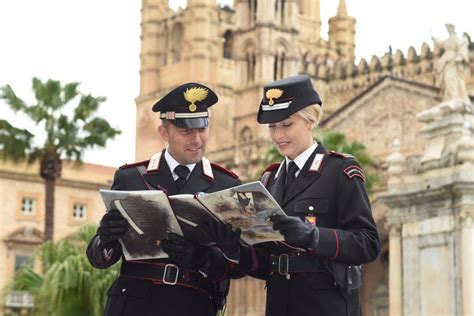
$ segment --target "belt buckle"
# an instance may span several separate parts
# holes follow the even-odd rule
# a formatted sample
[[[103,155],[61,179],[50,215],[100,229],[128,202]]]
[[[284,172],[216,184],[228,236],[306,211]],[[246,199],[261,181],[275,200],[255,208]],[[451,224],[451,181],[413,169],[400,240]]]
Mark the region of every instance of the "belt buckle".
[[[179,269],[180,270],[178,266],[174,264],[166,264],[165,266],[162,280],[164,284],[172,285],[176,285],[177,283],[179,273]],[[174,280],[169,281],[167,277],[169,269],[173,269],[174,269],[175,273]],[[174,270],[170,270],[172,271]]]
[[[288,254],[280,254],[278,258],[278,273],[281,275],[288,276],[289,274],[289,258]],[[282,269],[282,263],[283,259],[285,262],[284,269]]]

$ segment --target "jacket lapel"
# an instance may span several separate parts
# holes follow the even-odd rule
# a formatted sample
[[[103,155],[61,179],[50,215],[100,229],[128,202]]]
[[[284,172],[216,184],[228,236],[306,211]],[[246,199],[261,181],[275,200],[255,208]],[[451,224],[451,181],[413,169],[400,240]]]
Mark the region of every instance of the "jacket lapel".
[[[176,185],[173,179],[173,177],[169,167],[163,153],[160,158],[159,167],[154,171],[150,171],[143,175],[144,179],[153,187],[158,190],[166,190],[167,195],[173,195],[178,193]]]
[[[203,172],[202,161],[198,162],[189,177],[183,188],[181,193],[186,194],[193,194],[197,192],[205,192],[208,188],[212,186],[214,182],[213,180],[205,176]]]
[[[268,186],[269,187],[269,191],[281,207],[283,204],[283,199],[285,183],[286,175],[286,163],[284,160],[280,165],[279,169],[278,169],[276,174],[276,178],[275,179],[275,175],[271,175]]]
[[[285,192],[282,205],[284,207],[287,203],[313,183],[319,178],[321,174],[319,170],[318,171],[312,170],[312,166],[314,161],[317,154],[322,154],[323,156],[326,152],[325,148],[319,144],[315,150],[308,159],[305,164],[303,168],[298,175],[294,182],[292,186],[289,190]]]

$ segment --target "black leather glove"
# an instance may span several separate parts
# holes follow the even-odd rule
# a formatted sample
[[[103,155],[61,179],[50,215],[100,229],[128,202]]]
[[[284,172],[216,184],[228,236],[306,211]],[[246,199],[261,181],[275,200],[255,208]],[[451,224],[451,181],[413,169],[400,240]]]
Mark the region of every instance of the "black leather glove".
[[[317,248],[319,241],[319,229],[315,226],[304,222],[298,217],[282,215],[275,215],[269,218],[274,223],[273,228],[280,231],[284,235],[285,239],[290,245],[302,248],[307,248],[315,250]]]
[[[225,257],[231,261],[238,262],[240,258],[240,239],[241,231],[238,227],[235,232],[230,224],[221,224],[214,221],[203,224],[205,225],[206,230],[210,236],[217,244],[217,245],[222,251]]]
[[[198,269],[203,266],[206,262],[208,257],[206,247],[197,245],[181,236],[173,233],[169,233],[168,238],[162,241],[161,245],[163,250],[168,254],[170,259],[177,263],[181,267],[192,269]]]
[[[113,209],[105,213],[100,222],[99,231],[100,245],[103,247],[115,247],[118,243],[118,239],[122,237],[128,229],[128,223],[118,210]]]

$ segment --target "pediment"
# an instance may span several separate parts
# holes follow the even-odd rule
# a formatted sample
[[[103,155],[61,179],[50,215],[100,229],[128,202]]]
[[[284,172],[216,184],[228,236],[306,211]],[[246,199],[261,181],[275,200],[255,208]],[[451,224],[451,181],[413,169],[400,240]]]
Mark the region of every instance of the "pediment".
[[[33,227],[27,226],[18,228],[9,234],[4,238],[4,242],[8,245],[17,244],[23,244],[36,245],[40,244],[44,241],[43,237],[43,233],[39,230]]]
[[[428,85],[403,79],[387,76],[375,83],[342,107],[332,115],[324,120],[321,125],[326,130],[343,132],[349,141],[359,141],[366,146],[369,154],[378,161],[384,161],[391,152],[394,139],[398,139],[401,144],[401,152],[408,157],[420,154],[423,148],[423,138],[419,135],[425,124],[416,120],[416,115],[420,112],[437,104],[441,101],[438,88]]]

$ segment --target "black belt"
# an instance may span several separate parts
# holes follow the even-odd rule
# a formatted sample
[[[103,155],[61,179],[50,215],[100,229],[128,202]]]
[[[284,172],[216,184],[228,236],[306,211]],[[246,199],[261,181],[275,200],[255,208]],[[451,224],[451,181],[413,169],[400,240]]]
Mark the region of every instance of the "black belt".
[[[140,261],[135,261],[131,262],[123,262],[121,266],[120,275],[122,277],[135,278],[149,280],[156,284],[177,285],[183,286],[204,292],[213,298],[214,294],[215,284],[204,279],[200,273],[189,269],[182,268],[174,264],[156,263],[157,262],[152,263]]]
[[[298,253],[289,253],[291,254],[271,255],[270,258],[270,271],[279,273],[281,275],[287,275],[290,273],[321,272],[326,272],[323,263],[320,258],[319,258],[314,255],[310,255]]]

